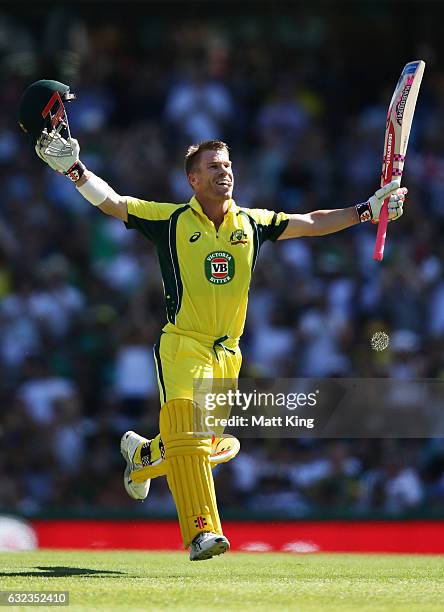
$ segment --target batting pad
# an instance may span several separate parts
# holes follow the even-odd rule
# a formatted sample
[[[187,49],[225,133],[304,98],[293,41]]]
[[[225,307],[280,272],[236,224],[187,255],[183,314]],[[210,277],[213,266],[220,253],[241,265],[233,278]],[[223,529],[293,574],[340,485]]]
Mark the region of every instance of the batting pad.
[[[167,463],[167,481],[175,502],[183,541],[185,549],[189,546],[191,542],[200,532],[211,531],[222,535],[222,531],[217,506],[214,484],[210,462],[212,439],[204,434],[199,435],[193,431],[195,405],[191,400],[181,399],[176,399],[168,402],[163,405],[160,412],[160,432],[164,447],[164,457]]]

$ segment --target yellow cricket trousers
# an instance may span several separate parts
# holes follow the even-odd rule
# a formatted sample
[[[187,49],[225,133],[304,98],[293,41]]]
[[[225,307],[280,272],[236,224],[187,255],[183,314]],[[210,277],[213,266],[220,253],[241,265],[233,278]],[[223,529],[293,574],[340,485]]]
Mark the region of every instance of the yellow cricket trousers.
[[[194,401],[193,394],[193,385],[196,385],[196,379],[213,379],[220,383],[224,378],[235,382],[238,378],[243,356],[237,344],[230,343],[226,337],[213,340],[206,338],[202,341],[182,334],[168,333],[163,332],[158,342],[154,348],[154,355],[156,364],[161,406],[172,399],[188,399]]]

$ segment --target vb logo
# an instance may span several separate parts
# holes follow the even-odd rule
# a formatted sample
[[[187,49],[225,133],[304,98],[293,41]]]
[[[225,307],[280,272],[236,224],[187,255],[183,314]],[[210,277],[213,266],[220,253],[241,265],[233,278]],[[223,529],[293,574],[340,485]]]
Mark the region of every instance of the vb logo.
[[[212,284],[225,284],[231,281],[234,276],[235,270],[235,262],[232,255],[224,251],[210,253],[205,259],[205,276]]]

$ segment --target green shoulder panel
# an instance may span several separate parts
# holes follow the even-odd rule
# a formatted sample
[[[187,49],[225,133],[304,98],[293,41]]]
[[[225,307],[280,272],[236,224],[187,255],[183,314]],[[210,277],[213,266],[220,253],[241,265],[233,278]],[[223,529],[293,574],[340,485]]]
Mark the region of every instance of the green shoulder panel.
[[[164,285],[167,317],[169,322],[174,323],[181,307],[183,291],[183,287],[177,251],[177,224],[179,216],[191,208],[188,204],[175,210],[171,216],[165,229],[162,234],[162,239],[157,242],[157,249],[161,270]]]
[[[165,239],[165,235],[168,229],[169,222],[172,215],[179,210],[183,208],[184,205],[146,201],[134,198],[128,198],[128,220],[125,226],[129,229],[136,229],[146,237],[157,245]]]
[[[288,225],[289,219],[288,214],[281,212],[277,213],[266,209],[255,209],[243,208],[242,210],[256,223],[258,228],[260,245],[267,240],[276,241]]]
[[[263,243],[267,240],[276,241],[288,225],[288,216],[284,213],[278,213],[264,209],[255,209],[241,208],[238,214],[245,216],[248,220],[253,230],[253,249],[252,270],[254,270],[259,250]]]
[[[138,200],[130,200],[128,204],[128,219],[126,226],[130,229],[136,229],[156,245],[164,287],[167,318],[169,322],[174,323],[181,306],[183,292],[183,288],[177,251],[177,241],[176,237],[177,221],[180,215],[190,208],[189,204],[184,205],[172,204],[163,204]]]

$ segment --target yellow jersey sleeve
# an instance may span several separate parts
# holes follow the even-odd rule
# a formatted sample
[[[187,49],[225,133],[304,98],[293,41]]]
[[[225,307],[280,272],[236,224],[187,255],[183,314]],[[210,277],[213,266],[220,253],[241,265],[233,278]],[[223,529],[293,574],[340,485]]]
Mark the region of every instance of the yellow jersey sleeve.
[[[259,246],[267,240],[276,241],[288,225],[289,219],[289,215],[285,213],[272,211],[265,209],[250,209],[246,208],[242,209],[255,223],[258,232]]]
[[[151,201],[147,201],[134,198],[127,198],[128,211],[128,215],[143,219],[154,221],[159,220],[167,220],[174,211],[178,209],[179,205],[171,203],[162,203]]]
[[[155,243],[159,242],[167,229],[171,216],[183,206],[178,204],[149,201],[129,197],[127,198],[128,216],[128,220],[125,224],[128,229],[135,229],[142,233],[147,238]]]

